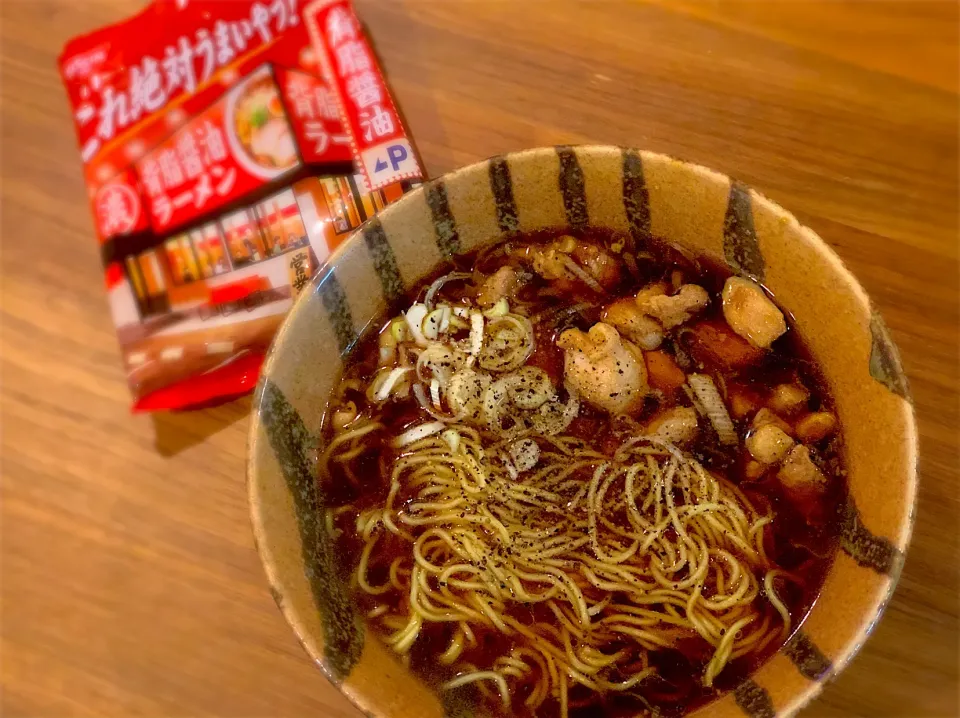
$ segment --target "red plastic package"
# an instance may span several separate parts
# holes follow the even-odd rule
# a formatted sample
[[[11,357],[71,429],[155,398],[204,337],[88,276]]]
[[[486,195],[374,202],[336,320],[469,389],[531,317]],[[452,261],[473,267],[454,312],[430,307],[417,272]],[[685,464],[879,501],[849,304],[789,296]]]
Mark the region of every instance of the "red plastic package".
[[[156,0],[135,17],[69,41],[58,62],[71,104],[103,262],[111,312],[117,331],[136,411],[183,409],[242,394],[254,388],[267,346],[293,301],[337,245],[362,222],[421,181],[421,168],[375,56],[348,0]]]

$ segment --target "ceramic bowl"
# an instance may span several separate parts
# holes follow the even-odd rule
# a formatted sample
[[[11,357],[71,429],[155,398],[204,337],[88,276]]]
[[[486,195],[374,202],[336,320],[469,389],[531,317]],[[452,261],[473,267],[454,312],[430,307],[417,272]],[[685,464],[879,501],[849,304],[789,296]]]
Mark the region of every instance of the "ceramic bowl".
[[[640,235],[651,233],[694,251],[719,257],[735,272],[763,282],[789,313],[823,370],[843,426],[850,495],[843,522],[841,547],[813,610],[784,648],[737,688],[700,711],[719,718],[765,718],[794,714],[849,662],[874,627],[895,586],[911,532],[916,496],[916,431],[908,389],[896,348],[865,292],[824,241],[772,201],[722,174],[659,154],[605,146],[537,148],[476,163],[425,184],[367,222],[337,250],[296,303],[273,343],[256,397],[249,442],[248,487],[254,533],[273,596],[310,657],[350,700],[370,716],[431,718],[460,713],[412,676],[364,624],[337,567],[335,550],[317,518],[322,503],[310,466],[321,416],[345,358],[370,323],[402,302],[406,291],[445,258],[497,240],[510,233],[558,227],[604,227]]]

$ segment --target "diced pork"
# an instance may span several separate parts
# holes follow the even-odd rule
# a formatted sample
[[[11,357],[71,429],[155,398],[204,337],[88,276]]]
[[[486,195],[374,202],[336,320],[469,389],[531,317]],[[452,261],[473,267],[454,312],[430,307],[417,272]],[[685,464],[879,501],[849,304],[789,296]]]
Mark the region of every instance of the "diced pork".
[[[578,329],[568,329],[559,337],[557,344],[564,352],[564,364],[565,380],[573,386],[584,400],[595,407],[613,414],[631,414],[639,410],[648,391],[647,374],[642,352],[635,346],[621,338],[616,329],[606,323],[597,323],[586,333]]]
[[[791,415],[806,407],[808,401],[811,393],[804,387],[800,385],[791,383],[777,385],[773,390],[767,403],[770,408],[779,414],[786,415]]]
[[[798,491],[805,492],[809,490],[821,491],[826,488],[827,479],[813,461],[806,446],[798,444],[790,450],[779,470],[777,476],[784,488],[790,491]]]
[[[644,350],[653,350],[659,347],[663,339],[663,329],[658,322],[642,312],[633,299],[625,298],[616,301],[606,307],[602,315],[603,321],[615,327],[619,333]]]
[[[756,347],[766,349],[779,337],[784,334],[787,328],[783,314],[767,296],[758,284],[741,277],[731,277],[726,280],[722,293],[722,308],[724,317],[731,328],[739,335]]]
[[[835,430],[837,425],[837,421],[833,414],[826,412],[813,412],[799,419],[796,424],[796,432],[798,439],[806,443],[816,443],[830,436]]]
[[[793,427],[776,414],[767,408],[762,408],[755,415],[751,424],[754,429],[758,429],[766,425],[774,425],[788,435],[793,433]]]
[[[794,440],[786,433],[774,424],[770,423],[751,431],[745,442],[747,448],[753,458],[766,465],[776,464],[782,461],[794,446]]]
[[[661,291],[641,291],[636,298],[636,302],[641,312],[657,320],[664,329],[671,329],[687,321],[694,315],[705,309],[709,302],[709,296],[704,288],[694,284],[688,284],[682,286],[676,295],[668,295]]]
[[[646,426],[646,434],[670,443],[679,445],[689,442],[695,438],[698,428],[698,418],[696,410],[691,407],[677,407],[661,412]]]
[[[509,266],[503,266],[483,281],[478,292],[477,299],[478,304],[485,307],[492,306],[502,298],[510,298],[520,285],[519,277],[515,269]]]

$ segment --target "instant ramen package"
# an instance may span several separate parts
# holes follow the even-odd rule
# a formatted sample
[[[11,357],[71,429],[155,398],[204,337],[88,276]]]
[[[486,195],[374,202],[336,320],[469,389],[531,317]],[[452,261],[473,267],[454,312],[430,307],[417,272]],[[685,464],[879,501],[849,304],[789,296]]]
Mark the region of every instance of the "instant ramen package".
[[[71,103],[104,267],[110,305],[136,410],[178,409],[204,404],[252,390],[269,342],[292,303],[339,242],[370,216],[421,181],[421,169],[374,54],[348,0],[156,0],[134,18],[69,41],[58,62]]]

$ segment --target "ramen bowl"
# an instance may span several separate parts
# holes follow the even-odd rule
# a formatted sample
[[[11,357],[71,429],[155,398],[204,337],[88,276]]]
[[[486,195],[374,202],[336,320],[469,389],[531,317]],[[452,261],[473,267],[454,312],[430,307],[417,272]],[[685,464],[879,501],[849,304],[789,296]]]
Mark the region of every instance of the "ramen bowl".
[[[916,497],[916,431],[907,383],[894,344],[865,292],[823,240],[772,201],[722,174],[659,154],[602,145],[535,149],[488,159],[426,183],[366,223],[336,251],[296,303],[273,343],[257,393],[249,438],[248,487],[255,538],[275,600],[308,654],[340,691],[368,715],[437,717],[465,712],[469,707],[444,699],[409,672],[365,624],[352,597],[335,548],[320,518],[325,499],[318,489],[312,465],[325,409],[350,350],[377,319],[398,308],[408,292],[446,259],[514,234],[546,229],[599,227],[640,236],[655,235],[694,253],[718,258],[732,271],[766,285],[792,319],[823,374],[844,431],[844,455],[850,499],[841,508],[840,547],[813,609],[780,651],[736,687],[697,712],[723,718],[784,716],[796,713],[851,660],[876,624],[897,583],[911,531]]]

